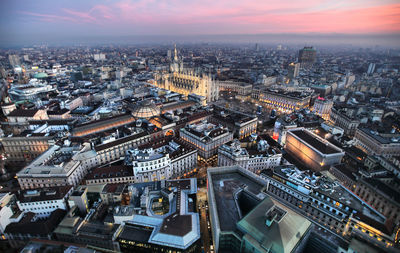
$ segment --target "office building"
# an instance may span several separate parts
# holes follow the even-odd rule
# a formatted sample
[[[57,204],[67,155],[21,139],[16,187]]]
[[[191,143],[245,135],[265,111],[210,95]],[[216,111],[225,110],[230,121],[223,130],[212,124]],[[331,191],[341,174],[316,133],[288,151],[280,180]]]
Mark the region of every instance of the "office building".
[[[125,160],[125,164],[132,166],[133,174],[135,182],[142,182],[166,180],[182,177],[194,172],[197,164],[197,150],[194,148],[177,140],[172,140],[165,143],[158,141],[149,144],[147,148],[134,149],[126,151]]]
[[[255,139],[250,145],[246,145],[246,143],[242,143],[236,139],[220,146],[218,150],[218,166],[240,166],[254,173],[259,173],[262,169],[272,168],[280,165],[282,155],[280,149],[275,147],[270,146],[266,140],[260,139],[255,138]]]
[[[386,157],[400,156],[400,134],[396,133],[381,133],[375,130],[371,129],[367,127],[359,127],[356,131],[354,136],[355,146],[359,148],[369,155],[378,155]]]
[[[206,122],[199,122],[201,123],[187,125],[180,130],[180,138],[186,143],[194,148],[198,150],[199,160],[202,163],[208,164],[212,164],[216,165],[218,160],[217,158],[218,152],[218,147],[223,144],[227,143],[233,139],[233,134],[226,128],[219,126]]]
[[[308,68],[312,66],[316,61],[316,50],[312,47],[304,47],[303,49],[299,50],[298,60],[300,64],[300,67],[304,68]]]
[[[258,121],[257,117],[249,115],[236,111],[231,110],[216,106],[213,106],[213,116],[208,120],[212,123],[221,125],[228,128],[233,133],[235,138],[242,139],[246,138],[252,134],[256,133]]]

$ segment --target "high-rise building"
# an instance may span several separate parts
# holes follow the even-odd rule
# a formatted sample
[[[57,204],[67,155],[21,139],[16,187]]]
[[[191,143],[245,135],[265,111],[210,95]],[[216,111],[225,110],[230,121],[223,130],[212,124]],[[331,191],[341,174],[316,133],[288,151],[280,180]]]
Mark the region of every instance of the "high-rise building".
[[[311,67],[316,61],[316,50],[312,47],[304,47],[303,49],[299,50],[299,54],[298,59],[300,63],[300,67],[305,68]]]
[[[375,65],[376,67],[375,63],[370,63],[368,68],[367,73],[369,75],[373,74],[375,70]]]

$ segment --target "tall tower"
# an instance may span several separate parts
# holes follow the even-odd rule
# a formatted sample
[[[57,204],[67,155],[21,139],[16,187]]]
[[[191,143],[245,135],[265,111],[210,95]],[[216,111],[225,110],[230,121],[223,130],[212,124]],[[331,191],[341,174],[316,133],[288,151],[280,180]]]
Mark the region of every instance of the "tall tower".
[[[298,59],[300,63],[300,67],[305,68],[311,67],[316,61],[316,50],[312,47],[304,47],[303,49],[299,50],[299,54]]]

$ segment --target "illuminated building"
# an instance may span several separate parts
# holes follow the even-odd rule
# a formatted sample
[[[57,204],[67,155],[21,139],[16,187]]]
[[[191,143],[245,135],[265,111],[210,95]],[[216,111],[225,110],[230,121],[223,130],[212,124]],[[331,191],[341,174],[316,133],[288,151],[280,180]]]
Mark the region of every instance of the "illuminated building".
[[[203,73],[196,74],[191,71],[185,70],[183,68],[183,61],[178,59],[177,51],[175,46],[174,59],[170,66],[170,73],[161,74],[157,79],[156,84],[158,87],[182,94],[187,96],[192,93],[206,98],[207,102],[216,101],[218,98],[218,86],[215,80],[212,79],[210,75]]]
[[[216,165],[217,163],[218,147],[223,144],[227,143],[233,139],[233,134],[227,129],[223,127],[215,125],[211,123],[205,122],[194,124],[189,124],[184,127],[180,129],[180,139],[194,148],[198,150],[199,160],[202,163],[208,164],[212,164]]]
[[[296,128],[288,130],[286,138],[285,150],[308,167],[314,170],[319,171],[327,169],[334,164],[339,164],[341,160],[344,155],[344,151],[340,149],[324,139],[323,139],[311,132],[303,128]]]
[[[333,105],[333,101],[331,100],[325,99],[321,97],[318,97],[315,101],[313,108],[313,112],[324,119],[324,120],[328,120],[329,118],[330,112],[331,110]]]
[[[152,101],[148,100],[143,100],[145,101],[137,102],[136,105],[132,111],[132,116],[136,118],[137,119],[148,119],[155,116],[159,116],[160,114],[160,108],[155,105]]]
[[[287,112],[291,112],[305,108],[308,108],[310,103],[311,97],[314,92],[306,90],[300,91],[292,91],[285,89],[267,89],[260,91],[258,96],[260,103],[269,108],[275,109],[279,111]]]
[[[247,83],[240,82],[234,81],[218,81],[218,85],[219,91],[228,91],[236,93],[240,95],[250,95],[252,90],[252,85]]]
[[[197,164],[197,150],[176,140],[172,140],[168,142],[163,142],[159,140],[156,142],[148,144],[148,148],[144,148],[129,150],[126,153],[125,160],[125,164],[133,166],[132,168],[134,176],[135,182],[143,182],[165,180],[186,176],[193,172]]]

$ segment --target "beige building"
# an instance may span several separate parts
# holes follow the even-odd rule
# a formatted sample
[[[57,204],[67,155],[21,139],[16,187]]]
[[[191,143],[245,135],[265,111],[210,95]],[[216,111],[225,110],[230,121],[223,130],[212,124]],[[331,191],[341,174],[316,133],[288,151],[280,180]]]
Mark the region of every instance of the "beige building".
[[[383,133],[379,133],[376,131],[366,128],[360,128],[356,130],[354,138],[355,146],[359,148],[369,155],[381,155],[385,157],[400,156],[400,134]]]

